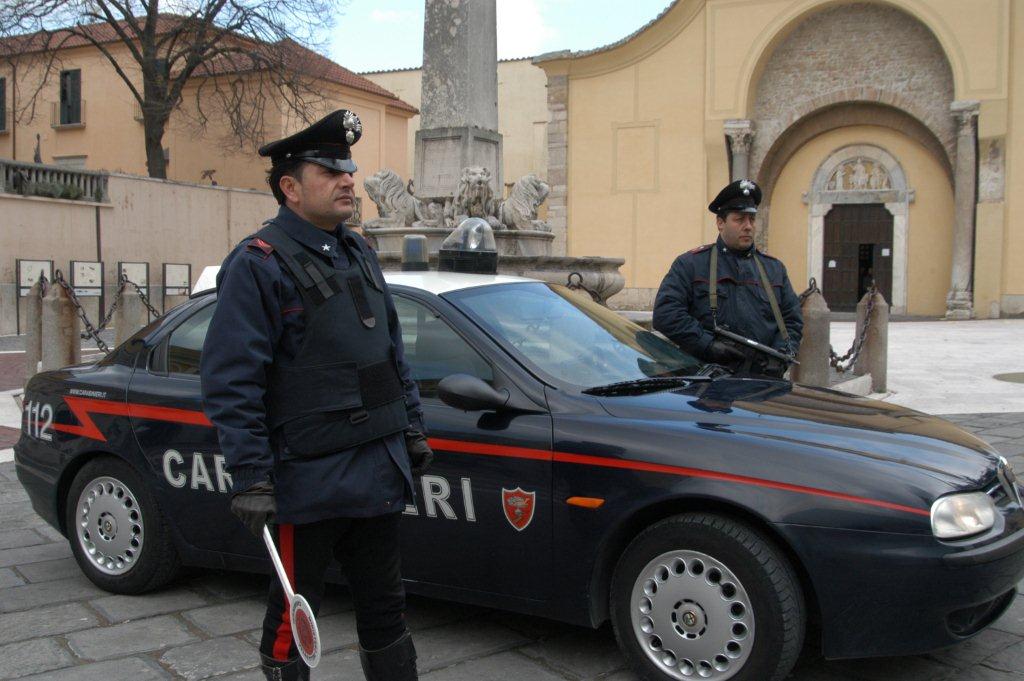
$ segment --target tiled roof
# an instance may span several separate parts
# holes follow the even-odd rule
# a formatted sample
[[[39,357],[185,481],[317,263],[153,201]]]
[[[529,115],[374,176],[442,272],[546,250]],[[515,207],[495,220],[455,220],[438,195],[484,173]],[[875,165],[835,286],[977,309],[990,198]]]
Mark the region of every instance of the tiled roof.
[[[389,106],[416,114],[418,110],[389,91],[347,69],[327,58],[291,40],[273,44],[275,57],[284,56],[286,66],[311,77],[329,81],[387,99]],[[31,52],[37,52],[59,44],[63,49],[92,45],[88,38],[71,32],[58,30],[50,34],[40,33],[18,36],[0,40],[0,55],[14,56]],[[242,54],[219,57],[204,64],[194,72],[198,75],[212,75],[251,70],[255,67],[254,60]],[[77,27],[77,31],[86,33],[94,40],[101,43],[116,42],[120,40],[114,27],[105,22]],[[157,34],[164,33],[179,25],[186,18],[174,15],[159,15],[157,22]],[[127,29],[127,23],[122,20],[121,25]]]
[[[291,40],[286,40],[273,44],[273,58],[284,58],[285,66],[310,77],[324,80],[346,86],[388,99],[388,105],[415,114],[418,110],[384,88],[363,77],[358,75],[327,58]],[[244,53],[221,56],[204,64],[195,72],[199,75],[212,75],[243,72],[255,68],[253,60]]]

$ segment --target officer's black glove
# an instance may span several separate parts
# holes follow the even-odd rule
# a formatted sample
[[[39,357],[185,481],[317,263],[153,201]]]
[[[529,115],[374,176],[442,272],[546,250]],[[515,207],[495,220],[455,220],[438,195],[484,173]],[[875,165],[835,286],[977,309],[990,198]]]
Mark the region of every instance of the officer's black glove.
[[[265,481],[256,484],[236,494],[231,497],[230,510],[257,538],[262,537],[263,527],[274,522],[276,511],[276,504],[274,496],[274,486],[269,482]]]
[[[746,359],[745,355],[733,346],[720,340],[714,340],[708,348],[708,354],[711,360],[718,364],[726,366],[742,362]]]
[[[406,446],[411,464],[411,470],[413,474],[421,474],[428,469],[434,457],[433,453],[424,434],[410,427],[404,433]]]

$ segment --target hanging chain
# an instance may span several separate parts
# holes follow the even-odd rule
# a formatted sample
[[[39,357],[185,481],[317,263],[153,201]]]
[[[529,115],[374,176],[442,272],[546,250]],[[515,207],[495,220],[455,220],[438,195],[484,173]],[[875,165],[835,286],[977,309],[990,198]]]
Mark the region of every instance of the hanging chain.
[[[83,307],[70,284],[65,280],[61,270],[56,270],[54,274],[54,283],[64,289],[75,309],[76,313],[82,322],[84,330],[79,336],[83,339],[92,338],[102,352],[106,354],[110,353],[109,347],[100,336],[100,332],[106,329],[112,319],[115,312],[123,302],[123,294],[127,284],[133,286],[153,319],[162,317],[151,304],[142,289],[123,274],[119,275],[119,284],[112,303],[98,326],[94,326],[89,320]],[[40,290],[48,289],[45,277],[41,275],[41,279],[44,283]]]
[[[81,320],[85,331],[79,335],[83,339],[94,338],[98,348],[105,354],[109,354],[110,350],[99,334],[99,330],[95,328],[89,320],[83,307],[77,297],[72,287],[65,280],[61,271],[59,269],[54,272],[54,282],[64,289],[74,307],[77,314]]]
[[[843,373],[853,367],[863,348],[872,320],[872,315],[875,305],[875,296],[877,292],[877,287],[873,281],[868,291],[868,298],[864,325],[854,341],[849,351],[840,357],[830,345],[829,350],[829,364],[839,373]],[[814,277],[809,280],[808,288],[798,296],[801,306],[814,293],[822,294]]]
[[[162,315],[152,306],[143,290],[139,285],[127,278],[127,275],[121,274],[122,286],[125,284],[129,284],[135,288],[142,302],[147,309],[152,319],[157,319]]]
[[[877,291],[877,286],[873,282],[868,291],[868,299],[865,312],[864,324],[860,332],[855,339],[849,351],[840,358],[830,345],[830,365],[839,373],[843,373],[853,367],[863,348],[873,318],[872,314],[874,309]]]
[[[811,277],[809,280],[808,288],[798,296],[801,307],[807,298],[814,293],[821,293],[815,278]]]
[[[581,290],[589,294],[593,301],[600,303],[601,301],[600,296],[594,291],[583,285],[583,276],[578,272],[573,271],[568,275],[567,286],[570,290],[576,291]]]

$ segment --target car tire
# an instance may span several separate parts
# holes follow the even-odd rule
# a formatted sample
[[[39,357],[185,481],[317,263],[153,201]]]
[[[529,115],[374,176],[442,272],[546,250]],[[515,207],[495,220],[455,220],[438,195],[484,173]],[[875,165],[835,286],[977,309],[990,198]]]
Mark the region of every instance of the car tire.
[[[783,554],[756,529],[723,515],[690,512],[662,520],[640,533],[623,552],[613,575],[610,598],[611,619],[619,647],[639,676],[650,681],[701,679],[741,681],[779,681],[787,675],[796,662],[804,640],[806,616],[802,591],[797,576]]]
[[[74,478],[66,499],[66,528],[72,551],[81,569],[92,582],[104,590],[121,594],[140,594],[156,589],[174,578],[180,565],[175,546],[154,495],[131,465],[112,457],[99,457],[87,463]]]

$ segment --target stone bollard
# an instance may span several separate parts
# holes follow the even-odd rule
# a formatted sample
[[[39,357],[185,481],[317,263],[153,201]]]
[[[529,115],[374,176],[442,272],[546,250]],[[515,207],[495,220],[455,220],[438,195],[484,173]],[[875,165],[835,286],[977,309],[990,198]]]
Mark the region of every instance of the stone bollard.
[[[37,280],[30,290],[28,295],[23,299],[26,306],[25,358],[26,364],[26,382],[39,371],[39,363],[41,359],[42,349],[42,295],[43,285],[41,280]]]
[[[115,311],[113,319],[116,331],[115,345],[119,346],[136,332],[148,323],[148,312],[136,290],[125,287],[118,307]]]
[[[53,283],[42,300],[41,311],[41,349],[42,369],[46,371],[80,363],[81,355],[80,320],[75,312],[74,307],[67,293],[62,286]]]
[[[889,306],[880,292],[876,289],[867,293],[857,305],[857,321],[855,338],[859,338],[865,322],[869,297],[874,294],[873,307],[865,341],[855,363],[854,370],[855,375],[871,374],[872,392],[878,393],[886,391],[887,379],[887,363]]]
[[[830,311],[821,292],[814,285],[811,293],[804,299],[801,308],[804,325],[802,338],[797,358],[800,363],[792,368],[793,381],[808,385],[825,387],[829,386],[830,318]]]

